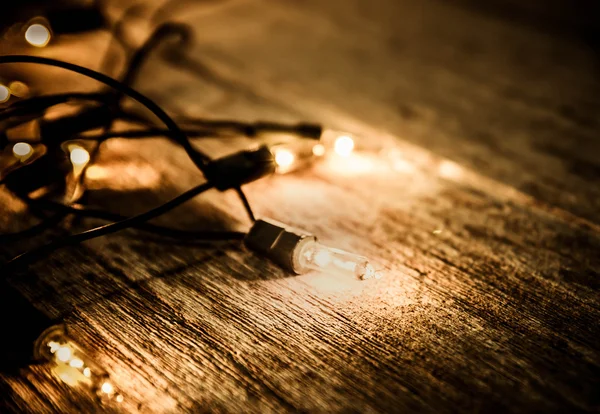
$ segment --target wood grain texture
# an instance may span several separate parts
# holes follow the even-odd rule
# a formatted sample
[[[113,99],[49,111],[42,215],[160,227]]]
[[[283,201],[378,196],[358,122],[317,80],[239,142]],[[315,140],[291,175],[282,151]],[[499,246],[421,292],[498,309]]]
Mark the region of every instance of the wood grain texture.
[[[293,277],[233,242],[209,247],[188,243],[174,244],[131,230],[57,252],[11,283],[49,316],[65,318],[128,397],[122,412],[504,412],[600,412],[600,279],[599,94],[597,56],[579,42],[440,1],[321,2],[309,0],[290,4],[268,1],[233,1],[175,8],[170,18],[186,22],[196,29],[196,45],[182,56],[160,53],[145,66],[138,87],[177,114],[291,121],[311,119],[364,134],[366,148],[394,146],[401,154],[399,171],[374,151],[353,157],[347,165],[329,159],[301,173],[268,178],[247,186],[257,213],[316,233],[325,243],[368,256],[386,273],[382,280],[359,282],[316,273]],[[102,148],[99,164],[107,175],[90,182],[90,202],[124,214],[139,213],[202,181],[181,149],[161,140],[111,141]],[[42,366],[13,375],[0,374],[1,412],[91,412],[104,410],[51,378]],[[181,228],[248,230],[248,224],[235,194],[210,192],[156,221]],[[108,37],[97,34],[65,39],[43,53],[94,67]],[[91,85],[59,71],[27,69],[33,85],[43,76],[56,80],[43,90],[57,90],[68,85],[88,89]],[[21,206],[3,192],[2,230],[28,224]],[[73,221],[46,235],[48,239],[100,223],[93,220]],[[42,241],[33,240],[0,248],[4,259]],[[215,156],[233,148],[218,142],[201,142]],[[131,25],[131,38],[137,43],[145,28],[141,21]]]

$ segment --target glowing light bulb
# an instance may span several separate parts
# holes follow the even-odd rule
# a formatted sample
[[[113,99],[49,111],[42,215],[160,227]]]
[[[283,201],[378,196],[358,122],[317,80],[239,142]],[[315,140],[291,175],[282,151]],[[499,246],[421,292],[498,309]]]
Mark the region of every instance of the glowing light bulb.
[[[50,347],[50,352],[53,353],[55,353],[58,349],[60,346],[57,342],[51,341],[48,344],[49,349]]]
[[[16,143],[13,147],[13,155],[17,158],[22,162],[26,161],[32,155],[34,151],[32,146],[30,144],[22,142],[18,142],[20,143]]]
[[[337,154],[344,157],[348,157],[352,152],[355,146],[354,141],[350,136],[345,136],[345,135],[337,138],[334,145],[334,149]]]
[[[326,129],[322,133],[319,144],[321,147],[314,146],[313,151],[317,156],[321,156],[327,153],[332,153],[342,157],[349,157],[356,148],[358,138],[356,135],[345,132],[330,130]]]
[[[285,172],[289,170],[294,162],[296,157],[292,151],[288,149],[284,148],[276,149],[275,148],[274,153],[275,161],[277,165],[278,172]]]
[[[338,249],[325,246],[313,239],[298,245],[294,251],[295,261],[297,261],[299,273],[305,273],[310,270],[316,270],[321,272],[351,276],[361,280],[376,278],[380,277],[367,258]]]
[[[12,81],[8,86],[9,91],[13,95],[21,98],[25,98],[29,96],[30,92],[29,87],[24,83],[20,81]],[[0,103],[1,101],[1,91],[0,93]]]
[[[49,42],[51,38],[51,34],[49,29],[42,24],[36,23],[28,27],[25,33],[25,38],[28,43],[33,46],[40,47],[45,47]]]
[[[36,359],[47,362],[50,366],[53,374],[70,386],[87,388],[104,403],[112,401],[122,402],[124,398],[116,389],[106,372],[69,337],[65,327],[61,325],[56,325],[43,332],[36,342],[34,351]]]
[[[72,353],[72,349],[68,346],[64,345],[60,347],[59,347],[57,351],[56,352],[56,358],[58,361],[65,362],[69,362],[71,359]]]
[[[70,360],[69,365],[72,367],[77,368],[81,368],[84,366],[84,362],[82,360],[77,358],[74,358]]]
[[[11,95],[10,90],[8,87],[2,84],[0,84],[0,103],[2,103],[7,102],[10,98]]]
[[[374,269],[367,258],[341,250],[325,246],[319,243],[314,236],[272,220],[261,219],[256,221],[247,236],[244,242],[247,247],[269,258],[283,267],[298,274],[304,274],[311,270],[316,270],[327,273],[353,277],[362,280],[380,278],[381,274]]]
[[[89,152],[85,149],[77,146],[73,146],[70,150],[70,159],[74,166],[84,167],[90,160],[90,156]]]
[[[312,145],[308,145],[306,141],[297,142],[282,144],[277,144],[270,147],[276,166],[276,172],[279,174],[284,174],[298,169],[310,163],[314,158],[312,151]]]
[[[320,157],[324,155],[326,151],[325,147],[321,144],[317,144],[313,147],[312,151],[315,156]]]
[[[114,388],[111,383],[107,382],[104,382],[101,387],[101,391],[106,394],[111,394],[114,392]]]
[[[387,163],[390,168],[391,169],[396,172],[406,174],[411,174],[416,172],[417,168],[403,153],[402,151],[397,148],[392,147],[390,148],[384,148],[378,153],[382,161]]]
[[[458,164],[448,160],[443,160],[440,164],[438,168],[438,172],[441,177],[452,180],[458,180],[462,178],[464,171],[462,167]]]

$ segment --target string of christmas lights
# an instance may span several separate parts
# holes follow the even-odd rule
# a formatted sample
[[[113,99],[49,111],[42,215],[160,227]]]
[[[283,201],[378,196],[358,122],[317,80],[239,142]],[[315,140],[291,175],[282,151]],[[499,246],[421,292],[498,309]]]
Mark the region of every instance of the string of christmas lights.
[[[362,280],[381,277],[365,257],[322,245],[314,235],[266,218],[257,219],[241,186],[275,173],[284,174],[306,167],[319,158],[329,154],[347,157],[354,151],[358,140],[356,135],[328,129],[313,123],[286,124],[262,121],[256,122],[193,118],[172,118],[161,107],[131,86],[148,56],[165,38],[177,37],[183,47],[191,40],[185,26],[169,23],[159,27],[133,56],[123,76],[118,80],[93,70],[59,60],[24,55],[0,56],[0,64],[33,64],[57,67],[91,78],[114,90],[89,93],[69,92],[58,94],[31,96],[25,93],[15,93],[19,88],[0,84],[0,103],[10,103],[0,110],[0,150],[8,149],[10,162],[0,178],[0,184],[27,204],[31,213],[40,219],[39,223],[23,231],[0,235],[0,244],[29,238],[57,225],[69,215],[99,219],[110,223],[76,234],[70,234],[19,255],[1,266],[6,278],[56,250],[133,227],[166,238],[207,242],[242,241],[248,249],[272,261],[290,273],[303,274],[314,270],[329,273],[335,273]],[[137,139],[162,136],[182,147],[206,181],[159,206],[131,218],[85,205],[85,170],[94,162],[101,143],[114,138]],[[116,388],[107,373],[76,343],[65,324],[48,323],[33,344],[34,361],[45,361],[62,381],[74,387],[87,387],[104,402],[123,402],[124,396]],[[236,191],[252,223],[247,232],[217,230],[196,232],[168,228],[147,222],[209,190]],[[257,140],[257,147],[236,152],[221,158],[212,159],[191,143],[193,139],[211,138],[234,139],[240,135]],[[32,46],[45,47],[53,37],[48,21],[40,21],[30,23],[23,36]],[[122,108],[121,102],[125,96],[133,99],[150,111],[164,126]],[[47,120],[46,113],[60,104],[67,104],[76,109],[75,113]],[[115,120],[127,120],[139,127],[121,131],[111,130]]]

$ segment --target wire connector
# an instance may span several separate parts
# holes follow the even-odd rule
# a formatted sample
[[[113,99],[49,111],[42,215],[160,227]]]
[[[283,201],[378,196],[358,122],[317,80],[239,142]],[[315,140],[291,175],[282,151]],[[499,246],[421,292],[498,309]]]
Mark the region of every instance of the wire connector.
[[[238,152],[210,162],[206,167],[206,178],[220,191],[238,188],[242,185],[259,179],[275,172],[276,166],[273,155],[267,146],[262,146],[254,150],[247,150]]]
[[[328,247],[319,243],[314,235],[285,225],[276,221],[265,219],[256,221],[246,237],[245,242],[246,247],[268,258],[285,269],[297,274],[303,274],[313,270],[355,277],[362,280],[380,277],[369,262],[367,258],[340,250]]]

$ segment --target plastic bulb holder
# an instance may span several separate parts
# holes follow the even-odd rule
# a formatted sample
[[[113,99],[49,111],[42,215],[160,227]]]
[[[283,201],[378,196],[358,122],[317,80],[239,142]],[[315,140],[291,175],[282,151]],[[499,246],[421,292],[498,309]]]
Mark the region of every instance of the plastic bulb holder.
[[[361,280],[373,278],[378,276],[367,258],[341,250],[325,246],[319,243],[314,235],[293,228],[272,220],[262,219],[256,221],[245,239],[245,245],[250,249],[268,258],[285,269],[298,274],[303,274],[312,270],[352,277]]]

